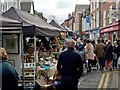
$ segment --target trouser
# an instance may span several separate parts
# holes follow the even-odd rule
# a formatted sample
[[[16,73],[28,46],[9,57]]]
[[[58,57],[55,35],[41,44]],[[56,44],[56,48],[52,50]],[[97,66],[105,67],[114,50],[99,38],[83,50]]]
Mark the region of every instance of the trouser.
[[[112,60],[110,61],[106,60],[106,67],[107,69],[109,65],[110,69],[112,69]]]
[[[115,67],[117,70],[117,59],[113,60],[113,69]]]
[[[100,67],[100,71],[101,69],[102,71],[105,66],[105,59],[103,58],[98,58]]]
[[[68,76],[64,76],[66,77],[62,77],[61,80],[61,85],[60,90],[78,90],[78,79],[76,77]]]
[[[91,72],[91,67],[92,59],[88,59],[88,71]]]

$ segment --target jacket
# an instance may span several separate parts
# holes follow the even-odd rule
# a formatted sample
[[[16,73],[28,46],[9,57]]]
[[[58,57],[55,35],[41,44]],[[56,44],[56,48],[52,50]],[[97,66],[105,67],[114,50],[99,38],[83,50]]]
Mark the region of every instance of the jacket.
[[[65,77],[68,76],[66,77],[71,76],[78,78],[80,78],[81,74],[82,76],[83,70],[83,66],[81,58],[79,54],[74,51],[75,50],[71,48],[67,48],[69,49],[61,53],[58,60],[57,69],[60,75],[64,77],[65,75]]]
[[[104,51],[105,45],[101,43],[97,43],[95,47],[95,52],[97,56],[97,58],[103,58],[104,56]]]
[[[13,66],[10,64],[5,60],[0,60],[0,69],[1,67],[0,71],[0,75],[2,75],[2,90],[18,90],[18,81],[19,77],[18,79],[18,74]]]
[[[91,43],[87,43],[89,44],[86,44],[85,49],[85,51],[87,55],[87,59],[91,59],[94,60],[94,48],[92,44]]]

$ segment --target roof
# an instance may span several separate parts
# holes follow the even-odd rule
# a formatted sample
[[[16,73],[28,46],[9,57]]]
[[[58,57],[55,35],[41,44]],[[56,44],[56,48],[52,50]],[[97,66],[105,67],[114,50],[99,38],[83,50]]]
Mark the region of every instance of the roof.
[[[0,24],[1,22],[0,27],[0,31],[1,29],[3,34],[5,32],[10,33],[8,32],[20,33],[22,28],[22,22],[8,18],[1,15],[0,16]]]
[[[71,19],[75,17],[73,16],[70,17],[64,21],[69,21]]]
[[[16,20],[23,22],[23,34],[26,35],[37,35],[54,37],[55,36],[59,36],[59,32],[57,31],[61,30],[53,26],[46,22],[36,15],[31,15],[30,13],[23,11],[17,9],[13,7],[12,6],[9,10],[4,13],[3,12],[3,16],[5,16],[13,19]]]
[[[83,11],[84,10],[89,8],[89,5],[84,5],[76,4],[75,8],[75,12],[79,12],[79,13]]]
[[[63,29],[64,27],[66,31],[69,32],[74,32],[66,26],[63,26]]]
[[[60,31],[63,32],[67,31],[54,20],[53,20],[48,24],[50,24],[62,30]]]

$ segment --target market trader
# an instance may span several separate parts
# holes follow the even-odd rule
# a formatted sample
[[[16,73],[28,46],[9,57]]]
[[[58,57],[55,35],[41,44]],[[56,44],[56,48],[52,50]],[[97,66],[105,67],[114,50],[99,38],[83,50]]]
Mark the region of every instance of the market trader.
[[[80,55],[76,52],[74,50],[75,43],[74,40],[70,39],[68,42],[68,50],[65,51],[61,53],[58,60],[57,69],[61,77],[61,86],[60,90],[78,90],[78,80],[82,74],[83,72],[83,66],[82,61]]]
[[[11,65],[7,62],[8,56],[4,48],[0,48],[0,77],[2,81],[0,81],[0,89],[3,90],[18,90],[18,74],[12,65]]]

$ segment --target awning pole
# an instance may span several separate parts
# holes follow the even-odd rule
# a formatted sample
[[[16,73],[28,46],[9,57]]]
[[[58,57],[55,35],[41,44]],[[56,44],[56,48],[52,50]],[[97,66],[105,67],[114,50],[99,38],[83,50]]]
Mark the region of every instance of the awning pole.
[[[22,67],[22,77],[23,83],[23,87],[25,87],[24,78],[24,51],[23,38],[23,33],[22,29],[24,28],[21,28],[20,37],[21,35],[21,55]],[[22,21],[22,25],[23,27],[23,23]]]
[[[34,75],[36,72],[36,66],[37,62],[36,53],[36,35],[34,35]],[[35,77],[33,78],[35,79]],[[34,80],[34,81],[35,81],[36,80]]]

